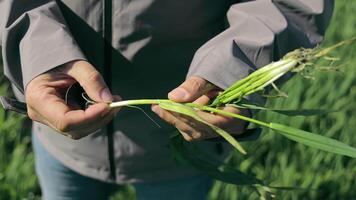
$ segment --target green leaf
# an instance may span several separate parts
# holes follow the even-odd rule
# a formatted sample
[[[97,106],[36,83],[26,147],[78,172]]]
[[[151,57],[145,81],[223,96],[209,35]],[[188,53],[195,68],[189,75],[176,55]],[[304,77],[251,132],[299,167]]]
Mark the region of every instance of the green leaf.
[[[351,157],[356,158],[356,148],[350,146],[334,139],[323,136],[302,130],[284,125],[276,123],[270,123],[270,128],[277,131],[281,134],[285,136],[290,139],[303,144],[326,151]]]
[[[194,109],[188,106],[179,103],[171,102],[163,102],[159,103],[159,105],[163,109],[179,113],[185,115],[189,116],[198,121],[207,125],[212,128],[215,132],[221,136],[226,140],[239,151],[243,154],[246,154],[246,152],[236,139],[228,133],[222,129],[205,121],[198,115]]]
[[[245,108],[249,109],[258,110],[270,111],[274,112],[288,116],[305,116],[322,115],[327,114],[332,112],[336,112],[335,110],[319,109],[281,109],[269,108],[256,104],[255,104],[243,102],[242,103],[232,104],[228,104],[230,105],[239,108]]]
[[[334,110],[318,109],[300,109],[296,110],[288,109],[269,109],[270,111],[285,115],[290,116],[305,116],[322,115],[327,114],[331,112],[335,112]]]

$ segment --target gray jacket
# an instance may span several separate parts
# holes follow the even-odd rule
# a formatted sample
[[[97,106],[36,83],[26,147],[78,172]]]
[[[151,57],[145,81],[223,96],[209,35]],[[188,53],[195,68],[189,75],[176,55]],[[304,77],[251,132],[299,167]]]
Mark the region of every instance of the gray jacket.
[[[262,0],[252,1],[214,0],[121,0],[114,1],[104,0],[65,0],[61,1],[47,0],[0,0],[0,41],[4,63],[4,72],[14,86],[19,98],[23,99],[24,89],[29,82],[38,75],[67,62],[77,59],[87,59],[103,73],[105,66],[110,66],[112,73],[104,75],[112,79],[112,93],[121,95],[125,99],[148,98],[165,98],[168,92],[184,81],[185,77],[195,75],[201,77],[224,89],[237,80],[244,77],[257,68],[279,58],[289,51],[299,47],[311,47],[320,42],[332,14],[333,0]],[[141,111],[133,109],[124,109],[114,121],[114,131],[112,139],[108,140],[106,129],[77,141],[70,140],[42,124],[34,123],[33,130],[48,151],[64,164],[80,174],[106,181],[121,183],[172,179],[197,174],[194,170],[176,164],[172,159],[167,145],[169,133],[175,130],[152,115],[153,119],[161,124],[161,128],[156,127]],[[206,149],[214,153],[216,144],[212,142],[202,142]]]

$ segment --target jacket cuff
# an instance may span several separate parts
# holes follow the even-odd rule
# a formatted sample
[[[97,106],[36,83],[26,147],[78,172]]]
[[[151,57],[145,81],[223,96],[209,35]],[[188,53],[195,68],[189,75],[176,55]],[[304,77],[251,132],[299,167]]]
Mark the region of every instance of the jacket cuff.
[[[254,70],[245,63],[238,57],[239,55],[233,56],[231,50],[237,47],[232,39],[231,41],[218,45],[213,49],[208,52],[204,52],[198,51],[195,55],[192,63],[191,63],[187,77],[194,76],[198,76],[202,78],[223,89],[227,88],[237,81],[247,76],[251,72]],[[200,50],[204,50],[203,48]]]
[[[32,79],[45,72],[68,62],[75,60],[83,60],[85,57],[72,36],[68,28],[60,10],[55,1],[36,3],[30,1],[26,3],[15,1],[7,5],[9,10],[5,18],[6,25],[5,27],[0,27],[2,34],[1,42],[4,65],[4,73],[15,86],[23,93],[27,85]],[[15,10],[9,8],[15,8],[19,10],[16,14],[11,11]]]
[[[22,62],[23,80],[24,92],[28,84],[31,80],[44,73],[50,70],[69,62],[76,60],[87,60],[83,54],[77,46],[71,45],[66,45],[64,46],[60,46],[48,51],[42,50],[40,51],[44,53],[40,55],[35,57],[30,56],[22,57],[21,60]]]
[[[197,51],[190,66],[187,76],[187,78],[191,76],[197,76],[202,78],[208,81],[218,87],[224,90],[229,87],[237,81],[243,79],[251,73],[257,69],[246,57],[240,50],[238,46],[233,40],[223,42],[211,49],[203,48]],[[244,98],[259,104],[264,104],[266,100],[260,94],[255,93]]]

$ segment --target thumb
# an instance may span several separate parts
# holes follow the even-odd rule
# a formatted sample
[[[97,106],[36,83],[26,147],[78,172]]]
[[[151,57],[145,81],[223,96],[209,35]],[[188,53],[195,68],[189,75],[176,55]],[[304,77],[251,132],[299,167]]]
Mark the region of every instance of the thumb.
[[[90,98],[98,102],[111,102],[113,101],[113,97],[105,82],[99,72],[89,63],[81,60],[82,61],[74,61],[66,64],[65,67],[65,72],[79,82],[79,83],[83,88]]]
[[[210,83],[204,79],[196,76],[191,76],[193,77],[190,77],[184,82],[179,86],[173,90],[168,94],[168,98],[176,102],[192,102],[208,92],[209,91],[215,87],[215,86]]]

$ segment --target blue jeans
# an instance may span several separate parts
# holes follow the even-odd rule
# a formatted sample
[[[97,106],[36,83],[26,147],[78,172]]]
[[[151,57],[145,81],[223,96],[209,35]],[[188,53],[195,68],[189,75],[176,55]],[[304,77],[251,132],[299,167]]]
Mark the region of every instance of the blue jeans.
[[[42,145],[34,133],[32,138],[35,155],[36,171],[42,190],[42,198],[45,200],[102,200],[109,199],[110,195],[119,190],[119,186],[80,175],[62,164],[51,155],[49,153]],[[197,176],[195,177],[170,181],[165,181],[154,183],[145,183],[133,184],[136,194],[138,200],[205,200],[212,184],[212,180],[205,176]]]

